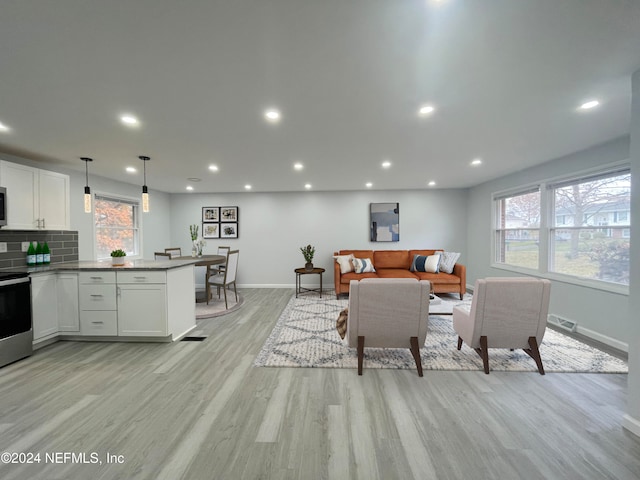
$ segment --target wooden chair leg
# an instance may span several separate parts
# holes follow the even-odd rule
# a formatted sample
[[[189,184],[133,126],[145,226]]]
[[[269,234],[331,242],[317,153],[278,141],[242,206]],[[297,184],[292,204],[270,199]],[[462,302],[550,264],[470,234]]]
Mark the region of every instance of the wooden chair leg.
[[[489,371],[489,366],[488,349],[487,344],[488,344],[486,336],[480,336],[480,348],[473,349],[479,354],[483,361],[484,369],[485,374],[489,374],[490,370]]]
[[[423,378],[423,372],[422,368],[419,348],[418,341],[418,337],[410,337],[410,349],[415,361],[417,367],[418,375]]]
[[[235,280],[233,284],[234,289],[236,304],[238,301],[238,299],[236,285]]]
[[[225,309],[228,309],[227,296],[227,291],[226,286],[223,286],[224,295],[225,305]]]
[[[363,336],[358,336],[357,352],[358,358],[358,375],[362,375],[363,360],[364,352],[364,343],[365,337]]]
[[[538,346],[536,337],[530,336],[528,341],[530,348],[528,349],[523,349],[529,356],[535,360],[538,370],[541,375],[545,375],[545,374],[540,354]]]
[[[462,338],[460,337],[458,337],[457,350],[461,350],[461,349],[463,342]]]

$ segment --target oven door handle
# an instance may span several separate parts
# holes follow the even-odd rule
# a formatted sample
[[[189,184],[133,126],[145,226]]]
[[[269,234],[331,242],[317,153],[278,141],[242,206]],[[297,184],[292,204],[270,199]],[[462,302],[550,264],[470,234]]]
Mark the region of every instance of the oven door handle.
[[[22,277],[24,278],[19,278],[0,281],[0,287],[2,287],[14,285],[24,283],[30,283],[31,279],[28,277]]]

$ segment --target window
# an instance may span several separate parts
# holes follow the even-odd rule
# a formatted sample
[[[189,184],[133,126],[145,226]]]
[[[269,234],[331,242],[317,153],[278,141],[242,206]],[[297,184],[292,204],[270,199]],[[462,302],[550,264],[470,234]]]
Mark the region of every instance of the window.
[[[540,218],[540,192],[538,186],[535,189],[495,198],[495,217],[496,221],[495,232],[495,258],[496,262],[520,267],[537,269],[539,264]]]
[[[628,291],[630,261],[629,263],[631,233],[630,214],[631,175],[629,165],[618,165],[599,172],[544,182],[534,188],[524,188],[518,191],[494,195],[494,244],[493,261],[495,267],[541,275],[573,283],[592,286],[620,292]]]
[[[130,256],[136,256],[140,254],[139,209],[139,201],[101,195],[95,195],[95,239],[96,251],[98,260],[109,258],[112,250],[117,249],[122,249]]]
[[[550,226],[550,248],[549,271],[579,277],[629,285],[629,241],[630,223],[629,219],[631,183],[630,170],[624,169],[616,171],[549,185],[550,196],[555,214],[556,223]],[[563,216],[567,219],[562,224],[556,220]]]

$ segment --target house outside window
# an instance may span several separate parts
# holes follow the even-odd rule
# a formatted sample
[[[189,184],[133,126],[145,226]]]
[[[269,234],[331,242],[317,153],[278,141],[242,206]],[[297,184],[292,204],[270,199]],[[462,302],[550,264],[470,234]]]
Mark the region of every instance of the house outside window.
[[[98,260],[110,258],[111,251],[118,249],[124,250],[128,256],[138,256],[140,252],[139,201],[112,196],[96,194],[94,211],[96,256]]]
[[[536,187],[534,191],[530,190],[496,198],[495,203],[495,258],[496,262],[525,268],[538,269],[539,260],[540,222],[540,190]]]

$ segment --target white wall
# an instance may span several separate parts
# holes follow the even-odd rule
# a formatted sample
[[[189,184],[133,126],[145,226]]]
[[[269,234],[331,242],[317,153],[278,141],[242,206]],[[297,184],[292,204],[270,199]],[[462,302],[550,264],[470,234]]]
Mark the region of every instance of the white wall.
[[[171,199],[171,243],[187,252],[191,250],[189,225],[195,223],[201,226],[201,209],[205,206],[239,206],[239,238],[235,240],[208,240],[203,253],[215,253],[218,245],[229,245],[240,250],[238,283],[247,286],[283,286],[292,287],[295,283],[294,269],[305,265],[299,247],[312,243],[316,248],[313,265],[327,269],[322,281],[327,286],[333,285],[333,252],[340,249],[385,249],[440,248],[462,252],[461,263],[466,259],[466,190],[311,192],[289,193],[184,194],[172,194]],[[369,242],[369,203],[398,202],[400,206],[400,242]],[[202,273],[195,281],[203,284]]]
[[[492,193],[580,171],[605,164],[629,159],[629,138],[626,137],[537,166],[475,187],[470,190],[468,203],[466,208],[468,220],[467,282],[473,284],[477,278],[492,276],[514,276],[512,272],[491,267],[491,223]],[[553,281],[552,286],[550,312],[578,322],[580,332],[619,347],[621,342],[627,345],[630,322],[626,314],[629,300],[628,296],[561,282]]]

